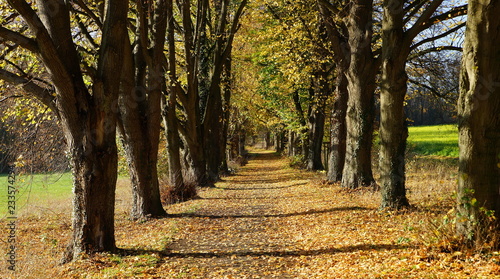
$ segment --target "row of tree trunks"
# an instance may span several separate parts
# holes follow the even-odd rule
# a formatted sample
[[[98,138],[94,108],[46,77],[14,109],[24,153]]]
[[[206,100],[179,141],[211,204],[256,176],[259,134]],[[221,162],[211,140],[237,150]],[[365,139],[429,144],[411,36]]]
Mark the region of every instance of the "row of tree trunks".
[[[193,186],[205,185],[207,178],[207,167],[217,166],[208,175],[216,177],[225,158],[225,136],[229,114],[230,86],[223,87],[225,105],[222,101],[221,83],[223,75],[229,81],[231,67],[229,58],[232,41],[239,25],[239,19],[248,0],[241,1],[233,15],[227,13],[232,6],[228,0],[215,1],[218,11],[217,42],[214,64],[217,68],[212,71],[209,97],[217,102],[211,107],[219,109],[206,121],[215,125],[221,131],[207,133],[220,135],[214,142],[205,145],[220,147],[216,154],[210,153],[209,157],[217,160],[207,164],[204,141],[203,117],[204,113],[200,105],[199,81],[197,77],[200,57],[200,37],[207,25],[210,1],[197,1],[197,14],[192,14],[191,1],[176,1],[184,29],[180,31],[174,20],[174,4],[172,0],[147,1],[141,0],[132,3],[114,0],[102,1],[95,10],[89,9],[89,15],[102,33],[102,41],[95,45],[98,66],[85,76],[92,78],[92,85],[86,86],[79,55],[73,42],[70,15],[70,5],[86,5],[59,0],[37,1],[12,0],[8,2],[25,20],[35,37],[25,38],[21,35],[13,39],[24,38],[23,46],[38,55],[45,66],[55,89],[48,90],[33,84],[25,87],[53,111],[61,121],[68,145],[74,180],[73,236],[65,257],[67,261],[77,258],[83,253],[115,250],[114,227],[114,204],[117,175],[116,129],[120,131],[129,163],[133,194],[133,206],[131,214],[134,219],[166,215],[160,200],[157,170],[158,149],[162,106],[168,144],[170,177],[175,199],[183,200],[193,196],[186,182],[190,179]],[[174,42],[177,38],[174,32],[183,32],[188,86],[182,88],[175,71],[178,66]],[[130,4],[135,6],[137,13],[134,43],[129,42],[127,30],[127,14]],[[25,83],[23,77],[2,73],[2,78],[12,80],[19,84]],[[169,57],[164,57],[165,37],[169,40]],[[184,109],[185,121],[180,121],[178,116],[180,106]],[[168,86],[164,79],[166,66],[169,70]],[[228,18],[233,20],[232,26],[226,28]],[[193,16],[197,17],[195,25],[192,21]],[[181,157],[181,149],[186,156]],[[168,96],[161,95],[168,91]]]

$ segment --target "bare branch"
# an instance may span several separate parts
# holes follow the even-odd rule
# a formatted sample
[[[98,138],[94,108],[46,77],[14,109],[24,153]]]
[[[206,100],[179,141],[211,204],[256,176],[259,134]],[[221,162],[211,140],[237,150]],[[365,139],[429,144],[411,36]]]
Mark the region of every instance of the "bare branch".
[[[432,42],[445,37],[455,32],[464,27],[465,27],[466,23],[464,22],[449,30],[436,36],[429,38],[423,40],[413,45],[412,44],[411,50],[413,50],[426,43]]]
[[[466,15],[467,13],[468,6],[467,4],[465,5],[459,6],[439,15],[435,16],[431,18],[426,22],[422,25],[423,29],[427,29],[428,28],[434,24],[447,20],[461,16]]]
[[[443,94],[438,91],[438,90],[433,87],[415,80],[413,79],[409,79],[409,82],[413,84],[424,88],[428,90],[434,95],[437,97],[449,100],[449,99],[453,99],[450,97],[448,96],[450,95],[445,93]]]
[[[457,51],[461,52],[462,50],[462,48],[461,47],[451,46],[439,46],[435,47],[429,48],[411,55],[408,57],[408,61],[419,57],[432,52],[444,51],[445,50]]]

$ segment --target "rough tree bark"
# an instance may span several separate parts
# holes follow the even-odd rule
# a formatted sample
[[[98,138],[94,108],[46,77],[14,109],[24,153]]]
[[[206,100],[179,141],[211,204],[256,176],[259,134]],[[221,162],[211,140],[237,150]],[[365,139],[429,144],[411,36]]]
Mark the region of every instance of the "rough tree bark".
[[[161,98],[164,81],[163,66],[163,47],[165,43],[166,25],[165,0],[160,0],[155,11],[156,17],[151,19],[147,12],[153,9],[146,3],[139,1],[138,17],[136,27],[136,45],[134,52],[127,40],[127,50],[124,56],[125,65],[122,82],[122,94],[120,94],[120,129],[123,139],[123,143],[128,161],[131,179],[133,199],[131,217],[137,219],[167,215],[161,202],[157,169],[161,114]],[[150,30],[155,30],[151,37],[154,44],[150,47],[146,39]],[[146,52],[148,48],[152,49],[151,53]],[[152,23],[154,28],[149,28]]]
[[[327,172],[327,179],[329,183],[340,182],[342,179],[342,174],[344,166],[346,149],[346,124],[345,120],[347,108],[348,93],[347,90],[347,80],[343,70],[339,68],[337,71],[337,78],[336,97],[333,106],[330,128],[330,149],[329,160]]]
[[[350,51],[350,64],[346,75],[348,80],[348,108],[346,116],[347,137],[346,142],[346,158],[342,178],[342,187],[347,188],[356,188],[362,186],[368,186],[375,183],[371,167],[371,157],[372,139],[374,116],[374,103],[375,77],[377,70],[377,66],[371,49],[372,33],[372,24],[373,0],[356,0],[352,2],[346,26],[349,34],[348,42]]]
[[[463,217],[457,224],[458,233],[479,245],[489,240],[488,233],[498,233],[498,226],[491,232],[491,222],[487,221],[487,210],[491,210],[498,221],[500,217],[500,194],[499,189],[500,179],[500,64],[500,3],[496,1],[488,1],[474,0],[469,2],[466,36],[463,49],[463,58],[460,79],[460,93],[458,105],[459,123],[459,143],[460,149],[458,195],[458,212]]]
[[[406,195],[405,180],[405,159],[406,141],[408,133],[404,111],[404,101],[407,89],[407,83],[408,77],[405,70],[407,57],[409,53],[410,46],[408,42],[404,40],[403,4],[404,0],[384,0],[384,15],[382,25],[382,70],[380,86],[380,138],[379,166],[381,175],[380,180],[382,195],[382,200],[381,207],[386,208],[398,209],[409,205]],[[404,41],[407,45],[401,46]]]

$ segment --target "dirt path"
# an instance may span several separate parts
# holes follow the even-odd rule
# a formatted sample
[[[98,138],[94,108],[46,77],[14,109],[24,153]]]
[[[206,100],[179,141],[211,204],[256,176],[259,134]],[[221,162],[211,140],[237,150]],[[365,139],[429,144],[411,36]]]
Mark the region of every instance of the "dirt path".
[[[301,255],[303,251],[297,249],[293,240],[287,234],[286,228],[281,227],[287,222],[282,219],[295,215],[280,206],[286,198],[290,198],[294,187],[305,185],[309,182],[309,177],[303,177],[294,170],[285,168],[283,160],[271,153],[254,154],[248,165],[242,168],[236,176],[224,178],[225,182],[218,184],[217,188],[200,192],[201,200],[197,203],[195,211],[178,215],[187,217],[180,222],[179,227],[185,228],[168,247],[167,256],[182,261],[187,266],[195,266],[203,273],[212,276],[232,276],[254,278],[265,276],[281,278],[296,278],[299,274],[294,270],[290,270],[278,262],[282,258],[293,258]],[[299,206],[289,204],[288,208],[294,208]]]

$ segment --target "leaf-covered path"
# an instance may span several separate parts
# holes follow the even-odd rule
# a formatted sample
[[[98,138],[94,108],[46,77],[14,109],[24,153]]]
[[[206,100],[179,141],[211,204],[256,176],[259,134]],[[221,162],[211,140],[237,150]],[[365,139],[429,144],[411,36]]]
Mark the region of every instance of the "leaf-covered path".
[[[198,199],[167,207],[170,217],[141,223],[136,223],[125,218],[126,210],[121,211],[123,218],[117,217],[117,245],[124,251],[118,255],[105,255],[97,256],[58,268],[58,273],[65,278],[297,278],[496,278],[499,270],[497,263],[478,258],[471,259],[455,253],[435,251],[426,246],[423,233],[427,228],[423,221],[429,213],[416,210],[401,214],[378,211],[379,193],[367,190],[347,192],[336,185],[329,185],[322,183],[323,174],[301,171],[288,167],[288,161],[268,151],[260,151],[253,154],[248,164],[240,169],[236,175],[227,177],[215,187],[201,190]]]
[[[219,183],[217,189],[201,193],[202,200],[196,205],[197,209],[190,213],[178,215],[189,217],[182,220],[180,227],[185,227],[168,248],[168,256],[175,258],[182,258],[186,266],[195,266],[213,276],[245,276],[258,278],[273,274],[281,278],[294,278],[298,276],[297,271],[289,268],[291,264],[289,260],[312,252],[299,248],[290,234],[296,225],[289,221],[295,216],[313,214],[315,211],[301,212],[296,200],[304,200],[293,189],[307,184],[310,180],[292,169],[284,169],[284,162],[271,153],[253,154],[248,165],[241,169],[236,176],[226,178],[224,183]],[[282,259],[288,257],[288,262]]]

